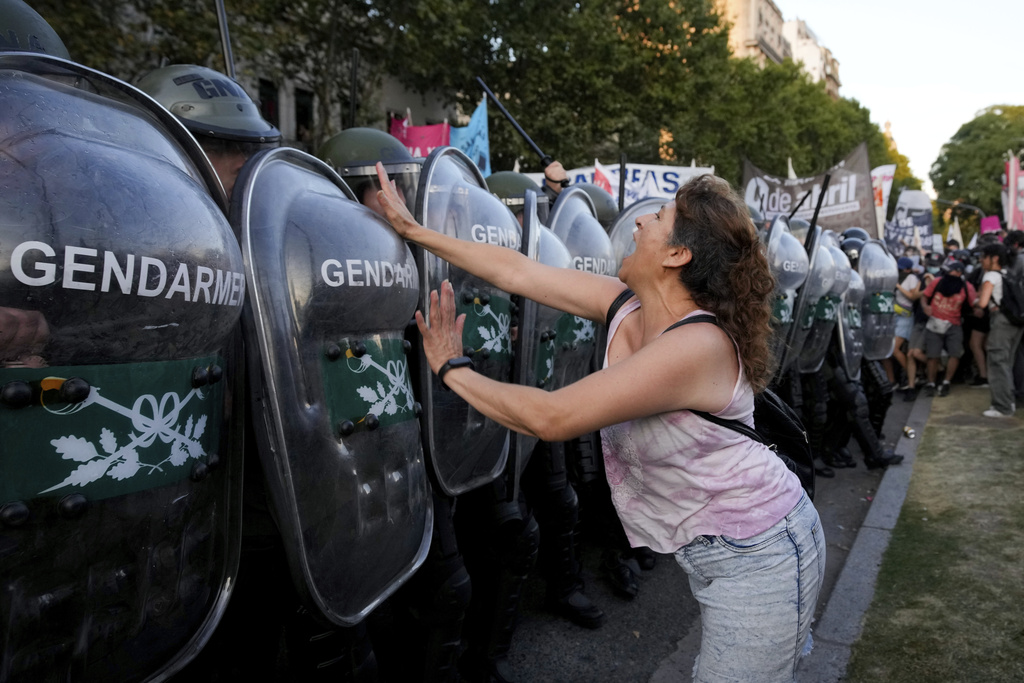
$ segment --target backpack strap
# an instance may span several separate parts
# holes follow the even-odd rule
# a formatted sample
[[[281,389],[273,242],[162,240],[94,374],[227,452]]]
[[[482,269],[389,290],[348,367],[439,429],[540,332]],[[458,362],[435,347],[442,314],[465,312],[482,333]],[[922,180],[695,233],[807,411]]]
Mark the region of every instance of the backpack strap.
[[[744,435],[759,443],[766,443],[764,440],[756,431],[739,420],[722,418],[705,411],[690,409],[690,412],[706,420],[721,426],[731,429]],[[718,325],[717,317],[709,314],[702,314],[681,320],[668,327],[665,331],[666,332],[686,324],[695,323],[709,323]]]
[[[617,313],[628,300],[634,296],[634,293],[631,289],[627,288],[618,295],[609,308],[606,318],[606,327],[610,328],[613,319]]]

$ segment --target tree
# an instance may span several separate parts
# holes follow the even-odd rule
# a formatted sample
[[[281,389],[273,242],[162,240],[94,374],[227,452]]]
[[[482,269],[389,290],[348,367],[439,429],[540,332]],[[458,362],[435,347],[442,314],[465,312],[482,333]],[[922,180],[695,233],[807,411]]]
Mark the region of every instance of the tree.
[[[974,119],[964,124],[942,148],[929,174],[938,197],[948,201],[959,201],[977,206],[987,214],[1002,214],[1000,195],[1002,184],[1001,178],[1008,149],[1018,152],[1024,145],[1024,106],[995,105],[982,110]]]

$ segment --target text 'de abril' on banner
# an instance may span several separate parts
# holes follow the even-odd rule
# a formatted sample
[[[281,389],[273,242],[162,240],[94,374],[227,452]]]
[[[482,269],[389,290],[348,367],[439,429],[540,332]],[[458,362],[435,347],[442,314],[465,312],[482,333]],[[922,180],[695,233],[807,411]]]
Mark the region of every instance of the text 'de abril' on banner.
[[[861,143],[844,159],[827,171],[831,176],[821,207],[817,222],[824,228],[839,232],[851,227],[862,227],[871,234],[877,234],[874,202],[866,142]],[[822,191],[825,173],[811,177],[791,178],[767,173],[744,159],[744,193],[746,203],[759,209],[769,221],[779,214],[788,216],[809,191],[809,196],[794,216],[810,221]]]

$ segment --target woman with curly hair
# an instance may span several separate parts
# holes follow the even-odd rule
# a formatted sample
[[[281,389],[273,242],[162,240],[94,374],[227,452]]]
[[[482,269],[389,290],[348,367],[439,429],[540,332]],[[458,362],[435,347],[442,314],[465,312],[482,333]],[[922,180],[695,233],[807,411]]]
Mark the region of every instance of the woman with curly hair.
[[[705,174],[688,182],[658,212],[636,218],[635,252],[625,258],[617,278],[541,265],[510,249],[454,239],[417,225],[379,167],[382,207],[399,234],[451,263],[509,292],[602,324],[614,302],[629,295],[610,321],[604,369],[555,392],[492,381],[455,360],[462,356],[463,316],[456,316],[453,290],[449,282],[430,295],[429,325],[420,311],[416,315],[428,363],[450,388],[485,415],[514,430],[548,441],[562,441],[600,429],[613,501],[631,544],[673,554],[687,574],[702,614],[702,648],[694,670],[695,680],[791,681],[807,639],[824,569],[825,544],[818,515],[795,476],[769,448],[690,411],[701,411],[753,425],[754,392],[763,390],[771,378],[770,321],[774,281],[746,207],[726,181]],[[699,314],[711,322],[670,326]]]

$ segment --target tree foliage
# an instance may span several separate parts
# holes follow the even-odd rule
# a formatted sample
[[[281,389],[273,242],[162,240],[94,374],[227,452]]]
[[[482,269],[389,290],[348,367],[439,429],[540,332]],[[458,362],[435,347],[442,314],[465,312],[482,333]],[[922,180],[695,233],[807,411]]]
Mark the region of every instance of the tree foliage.
[[[983,110],[973,119],[963,125],[943,147],[929,174],[938,197],[945,200],[965,202],[976,206],[989,215],[1002,213],[1000,196],[1006,153],[1011,150],[1016,153],[1024,146],[1024,106],[994,105]]]
[[[390,75],[415,92],[437,98],[470,114],[484,95],[474,79],[480,75],[543,151],[571,167],[626,157],[635,163],[687,163],[693,158],[734,183],[740,183],[744,156],[773,173],[783,173],[789,157],[800,175],[821,173],[866,139],[872,165],[896,161],[866,109],[854,100],[833,100],[792,61],[760,68],[750,60],[732,58],[728,46],[728,25],[717,15],[713,0],[525,0],[521,2],[465,0],[226,0],[236,60],[253,74],[281,83],[286,77],[315,95],[317,129],[310,132],[311,143],[321,143],[340,128],[353,98],[360,104],[358,124],[377,123],[371,100],[383,76]],[[79,61],[128,80],[163,63],[192,62],[223,69],[212,0],[80,0],[65,9],[59,0],[39,0],[38,5]],[[494,107],[489,107],[492,168],[510,169],[518,159],[526,170],[539,170],[539,158]],[[349,80],[353,47],[359,50],[361,80],[352,93]],[[897,171],[897,188],[909,170],[905,163]]]

